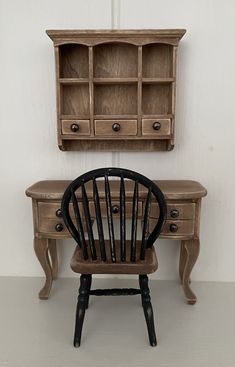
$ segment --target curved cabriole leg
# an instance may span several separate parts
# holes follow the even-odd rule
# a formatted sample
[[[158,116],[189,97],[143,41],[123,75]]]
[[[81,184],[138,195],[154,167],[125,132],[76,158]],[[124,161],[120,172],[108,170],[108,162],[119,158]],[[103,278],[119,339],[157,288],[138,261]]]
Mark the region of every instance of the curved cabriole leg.
[[[200,249],[200,244],[199,239],[196,239],[192,240],[188,240],[182,241],[182,246],[184,246],[184,250],[186,255],[185,264],[182,274],[182,283],[186,299],[188,304],[192,304],[192,305],[196,303],[197,299],[196,295],[193,292],[190,287],[190,275],[198,257]]]
[[[85,315],[85,311],[87,307],[88,303],[89,295],[89,289],[91,281],[91,276],[89,275],[82,274],[80,278],[80,284],[78,300],[77,304],[76,317],[75,329],[74,338],[74,347],[78,347],[80,346],[82,330]]]
[[[56,240],[54,239],[48,239],[48,247],[51,260],[51,264],[52,270],[53,279],[54,281],[57,277],[58,271],[58,262],[57,249]]]
[[[150,295],[150,291],[148,285],[148,279],[147,275],[139,275],[139,281],[141,293],[142,304],[146,321],[148,332],[150,344],[152,346],[156,346],[157,344],[156,333],[155,335],[154,318],[153,312]]]
[[[39,298],[42,299],[48,299],[50,292],[52,284],[52,278],[53,280],[51,266],[48,254],[48,240],[44,238],[34,238],[34,249],[37,257],[45,273],[46,279],[44,287],[40,290],[39,294]]]

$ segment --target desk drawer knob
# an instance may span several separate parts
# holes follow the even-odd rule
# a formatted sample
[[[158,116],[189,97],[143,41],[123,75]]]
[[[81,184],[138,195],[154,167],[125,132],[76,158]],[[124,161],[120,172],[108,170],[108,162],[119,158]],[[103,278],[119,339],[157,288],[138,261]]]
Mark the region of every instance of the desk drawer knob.
[[[73,123],[70,128],[72,132],[77,132],[79,129],[79,125],[77,123]]]
[[[64,227],[62,223],[58,223],[57,225],[56,223],[55,230],[58,232],[62,232],[64,228]]]
[[[157,121],[155,122],[154,122],[152,126],[154,130],[160,130],[161,126],[161,123]]]
[[[56,216],[60,218],[62,217],[62,212],[60,208],[56,210]]]
[[[176,209],[172,209],[170,212],[170,216],[173,218],[178,218],[179,216],[179,211]]]
[[[119,213],[119,209],[120,210],[118,205],[113,205],[112,208],[112,213],[115,214]]]
[[[121,131],[120,130],[121,127],[119,123],[114,123],[112,126],[112,130],[115,132]]]
[[[170,224],[170,232],[174,233],[178,231],[178,227],[175,223],[171,223],[173,224]]]

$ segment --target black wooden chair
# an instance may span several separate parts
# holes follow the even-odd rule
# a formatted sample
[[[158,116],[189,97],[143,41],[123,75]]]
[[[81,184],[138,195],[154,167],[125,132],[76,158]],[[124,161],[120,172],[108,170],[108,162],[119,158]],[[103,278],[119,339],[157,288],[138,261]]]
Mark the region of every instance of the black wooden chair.
[[[88,306],[90,295],[132,295],[141,294],[142,304],[147,325],[150,344],[154,347],[157,343],[147,274],[153,273],[157,268],[157,260],[153,244],[158,237],[165,219],[166,207],[164,196],[156,184],[141,174],[126,169],[116,168],[102,168],[85,173],[73,181],[65,191],[62,201],[62,212],[65,224],[78,245],[71,260],[71,266],[74,271],[81,274],[75,326],[74,346],[79,348],[85,311]],[[121,289],[101,289],[91,290],[92,274],[138,274],[140,289],[127,288]],[[117,177],[120,183],[119,202],[120,239],[116,240],[115,236],[113,215],[115,208],[112,204],[112,181],[111,177]],[[127,228],[126,223],[126,200],[125,189],[128,183],[128,191],[132,182],[133,193],[131,223],[131,240],[126,239]],[[141,240],[137,240],[138,208],[140,202],[139,191],[139,186],[146,191],[141,229],[143,234]],[[159,209],[159,215],[154,224],[153,229],[149,234],[150,211],[153,200],[157,202]],[[104,203],[108,226],[109,240],[105,240],[103,222],[104,212],[103,214]],[[94,240],[93,225],[94,218],[96,219],[98,236],[98,240]],[[91,212],[92,208],[93,204],[93,216]]]

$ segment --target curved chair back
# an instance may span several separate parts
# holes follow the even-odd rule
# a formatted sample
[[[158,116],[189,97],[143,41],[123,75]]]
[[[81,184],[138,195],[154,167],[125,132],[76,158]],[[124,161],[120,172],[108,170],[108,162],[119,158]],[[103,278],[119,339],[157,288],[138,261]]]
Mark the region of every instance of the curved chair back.
[[[71,183],[66,190],[63,196],[61,207],[64,221],[71,234],[82,250],[84,259],[88,259],[97,260],[97,253],[99,252],[102,261],[107,261],[107,256],[105,244],[103,220],[101,213],[100,196],[100,181],[103,181],[104,188],[109,237],[111,261],[115,263],[117,259],[115,240],[113,213],[115,208],[112,204],[112,193],[110,189],[113,177],[119,178],[120,185],[119,198],[120,240],[120,260],[123,262],[127,261],[126,256],[126,223],[127,219],[126,212],[126,180],[133,181],[132,211],[131,222],[130,259],[127,260],[134,262],[138,259],[145,260],[145,249],[151,247],[159,235],[165,219],[166,211],[166,205],[164,195],[156,184],[146,177],[136,172],[127,169],[119,168],[101,168],[90,171],[80,176]],[[138,257],[136,251],[138,218],[139,194],[139,185],[145,186],[146,190],[145,205],[142,218],[142,234],[140,250]],[[155,199],[159,209],[159,215],[153,229],[149,234],[149,227],[151,204]],[[98,241],[95,241],[93,230],[93,218],[97,223]],[[88,197],[86,186],[90,181],[92,185],[92,197]],[[91,201],[95,209],[95,214],[94,218],[91,215]],[[84,238],[87,232],[88,239]]]

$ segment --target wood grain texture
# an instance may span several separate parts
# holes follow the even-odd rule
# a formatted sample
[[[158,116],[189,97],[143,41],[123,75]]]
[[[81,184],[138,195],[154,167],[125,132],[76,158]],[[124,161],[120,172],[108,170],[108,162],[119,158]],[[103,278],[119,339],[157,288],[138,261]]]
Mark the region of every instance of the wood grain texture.
[[[34,249],[37,257],[42,267],[46,277],[44,287],[40,290],[39,294],[39,298],[42,299],[48,299],[50,292],[52,284],[53,275],[52,274],[52,270],[48,254],[48,240],[44,238],[42,239],[34,237]]]
[[[173,48],[171,45],[159,44],[151,44],[143,46],[143,78],[155,78],[157,77],[162,78],[167,78],[173,76]]]

